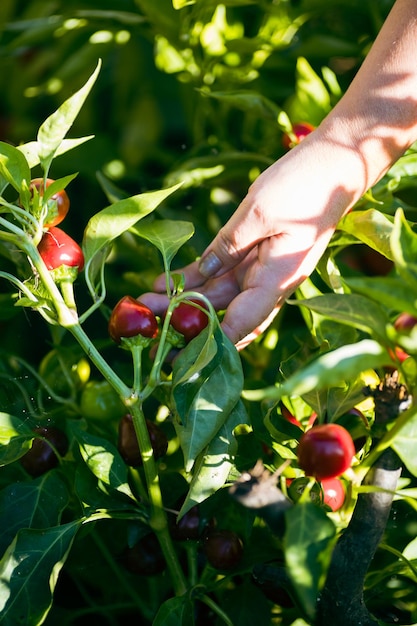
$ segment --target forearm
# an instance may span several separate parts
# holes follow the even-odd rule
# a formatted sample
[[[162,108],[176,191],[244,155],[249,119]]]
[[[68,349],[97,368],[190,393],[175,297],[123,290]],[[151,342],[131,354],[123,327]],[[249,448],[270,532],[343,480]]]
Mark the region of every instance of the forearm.
[[[377,181],[417,138],[417,2],[413,0],[398,0],[393,8],[363,64],[343,98],[324,121],[319,130],[322,139],[334,142],[335,138],[340,146],[353,151],[362,164],[362,188],[363,192]]]

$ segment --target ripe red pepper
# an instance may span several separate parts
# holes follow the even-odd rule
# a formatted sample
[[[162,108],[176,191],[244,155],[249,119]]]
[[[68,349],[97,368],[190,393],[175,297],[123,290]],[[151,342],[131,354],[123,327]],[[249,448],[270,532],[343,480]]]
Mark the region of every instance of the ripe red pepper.
[[[305,471],[306,475],[315,477],[319,482],[323,479],[332,478],[338,476],[344,472],[351,466],[352,460],[355,454],[355,447],[350,433],[343,427],[337,424],[331,423],[312,427],[304,433],[300,440],[297,453],[299,466]]]
[[[292,136],[288,133],[284,133],[282,140],[283,145],[287,150],[297,145],[309,134],[316,128],[313,125],[307,122],[301,122],[293,125],[292,132]]]
[[[203,546],[204,552],[209,563],[215,568],[219,570],[230,570],[238,565],[243,555],[243,544],[239,536],[233,531],[225,529],[213,530],[208,532],[204,540]]]
[[[78,267],[79,272],[84,268],[84,256],[81,248],[73,239],[62,230],[56,227],[53,227],[45,232],[38,246],[38,250],[48,270],[53,270],[63,265],[71,267]]]
[[[60,190],[49,198],[47,202],[48,206],[48,215],[43,226],[48,229],[57,225],[63,221],[69,211],[70,203],[68,196],[65,190]],[[44,195],[44,178],[36,178],[30,181],[29,190],[33,192],[36,188],[40,196]],[[48,178],[45,185],[46,188],[56,181]]]
[[[147,306],[141,303],[131,296],[123,296],[114,307],[109,320],[108,329],[110,336],[116,344],[120,344],[122,338],[134,337],[138,335],[148,338],[155,338],[158,333],[158,323],[154,314]]]
[[[185,343],[189,343],[194,338],[208,325],[208,314],[188,302],[194,302],[204,307],[204,303],[202,301],[195,299],[191,299],[193,300],[181,302],[173,311],[171,319],[171,324],[173,328],[184,336]]]
[[[345,500],[345,490],[341,481],[337,478],[329,478],[327,479],[323,479],[321,483],[323,491],[323,499],[324,503],[332,509],[332,511],[336,511],[340,509],[343,505]]]

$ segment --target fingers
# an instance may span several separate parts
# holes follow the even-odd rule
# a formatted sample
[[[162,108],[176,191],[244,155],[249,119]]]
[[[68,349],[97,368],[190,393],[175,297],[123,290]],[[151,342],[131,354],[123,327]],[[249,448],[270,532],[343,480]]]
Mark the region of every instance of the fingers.
[[[266,212],[259,208],[254,197],[254,193],[250,191],[227,223],[220,230],[212,242],[203,253],[198,265],[199,273],[207,278],[220,275],[239,264],[259,242],[273,234],[272,224],[267,218]]]

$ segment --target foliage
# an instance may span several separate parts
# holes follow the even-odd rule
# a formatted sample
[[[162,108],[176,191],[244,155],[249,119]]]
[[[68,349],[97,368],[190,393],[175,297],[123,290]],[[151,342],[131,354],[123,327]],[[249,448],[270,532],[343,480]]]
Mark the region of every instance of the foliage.
[[[182,300],[196,295],[185,291],[180,278],[166,284],[170,303],[156,340],[112,344],[106,329],[111,310],[120,297],[144,293],[160,271],[170,272],[196,258],[236,207],[252,180],[284,152],[282,137],[299,120],[316,125],[340,98],[367,52],[393,2],[309,0],[275,2],[180,0],[129,0],[83,1],[3,0],[0,9],[0,79],[3,83],[0,111],[0,255],[1,261],[0,472],[0,617],[6,626],[98,623],[189,624],[277,624],[300,626],[314,623],[316,606],[339,537],[348,530],[357,501],[384,488],[362,479],[392,449],[403,466],[402,477],[394,487],[392,511],[362,589],[367,607],[383,623],[417,623],[415,532],[416,515],[415,410],[417,331],[403,332],[393,325],[399,312],[417,315],[416,233],[415,229],[417,152],[413,146],[341,222],[320,263],[265,333],[239,355],[220,329],[221,315],[207,303],[210,324],[186,348],[168,323],[173,310]],[[310,495],[321,490],[312,480],[296,503],[288,500],[287,484],[305,475],[297,465],[297,445],[314,412],[319,422],[339,422],[354,405],[363,411],[365,436],[351,467],[342,477],[347,496],[343,508],[333,513]],[[47,272],[37,251],[46,216],[31,203],[29,180],[42,176],[60,181],[50,194],[65,187],[72,205],[62,227],[83,246],[84,274],[62,271],[58,277]],[[90,382],[106,382],[133,418],[144,467],[128,468],[117,449],[117,417],[100,420],[82,414],[82,396]],[[245,477],[260,458],[269,472],[279,472],[279,513],[272,520],[266,507],[243,507],[230,497],[228,487]],[[62,428],[71,446],[56,468],[33,480],[19,462],[32,444],[34,428],[49,424]],[[213,525],[235,531],[243,541],[243,558],[233,570],[218,572],[206,562],[202,548],[205,529]],[[150,533],[156,534],[167,566],[164,572],[144,577],[126,569],[126,552]],[[184,516],[198,504],[202,539],[179,542],[170,537],[171,517]],[[379,419],[377,390],[394,371],[404,393],[394,415]],[[145,420],[156,422],[169,440],[167,456],[155,462]],[[168,357],[172,347],[182,348],[173,364]],[[284,407],[297,419],[295,424],[286,420]],[[399,361],[398,346],[409,356]],[[367,551],[365,540],[356,549]]]

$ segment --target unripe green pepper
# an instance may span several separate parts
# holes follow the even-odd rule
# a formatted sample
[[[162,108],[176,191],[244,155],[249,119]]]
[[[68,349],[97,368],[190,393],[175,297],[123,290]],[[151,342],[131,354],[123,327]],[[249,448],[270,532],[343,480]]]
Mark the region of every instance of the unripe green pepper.
[[[106,380],[100,381],[91,380],[87,382],[82,391],[80,401],[80,412],[83,417],[90,420],[105,421],[118,420],[126,413],[126,409],[115,390]]]

